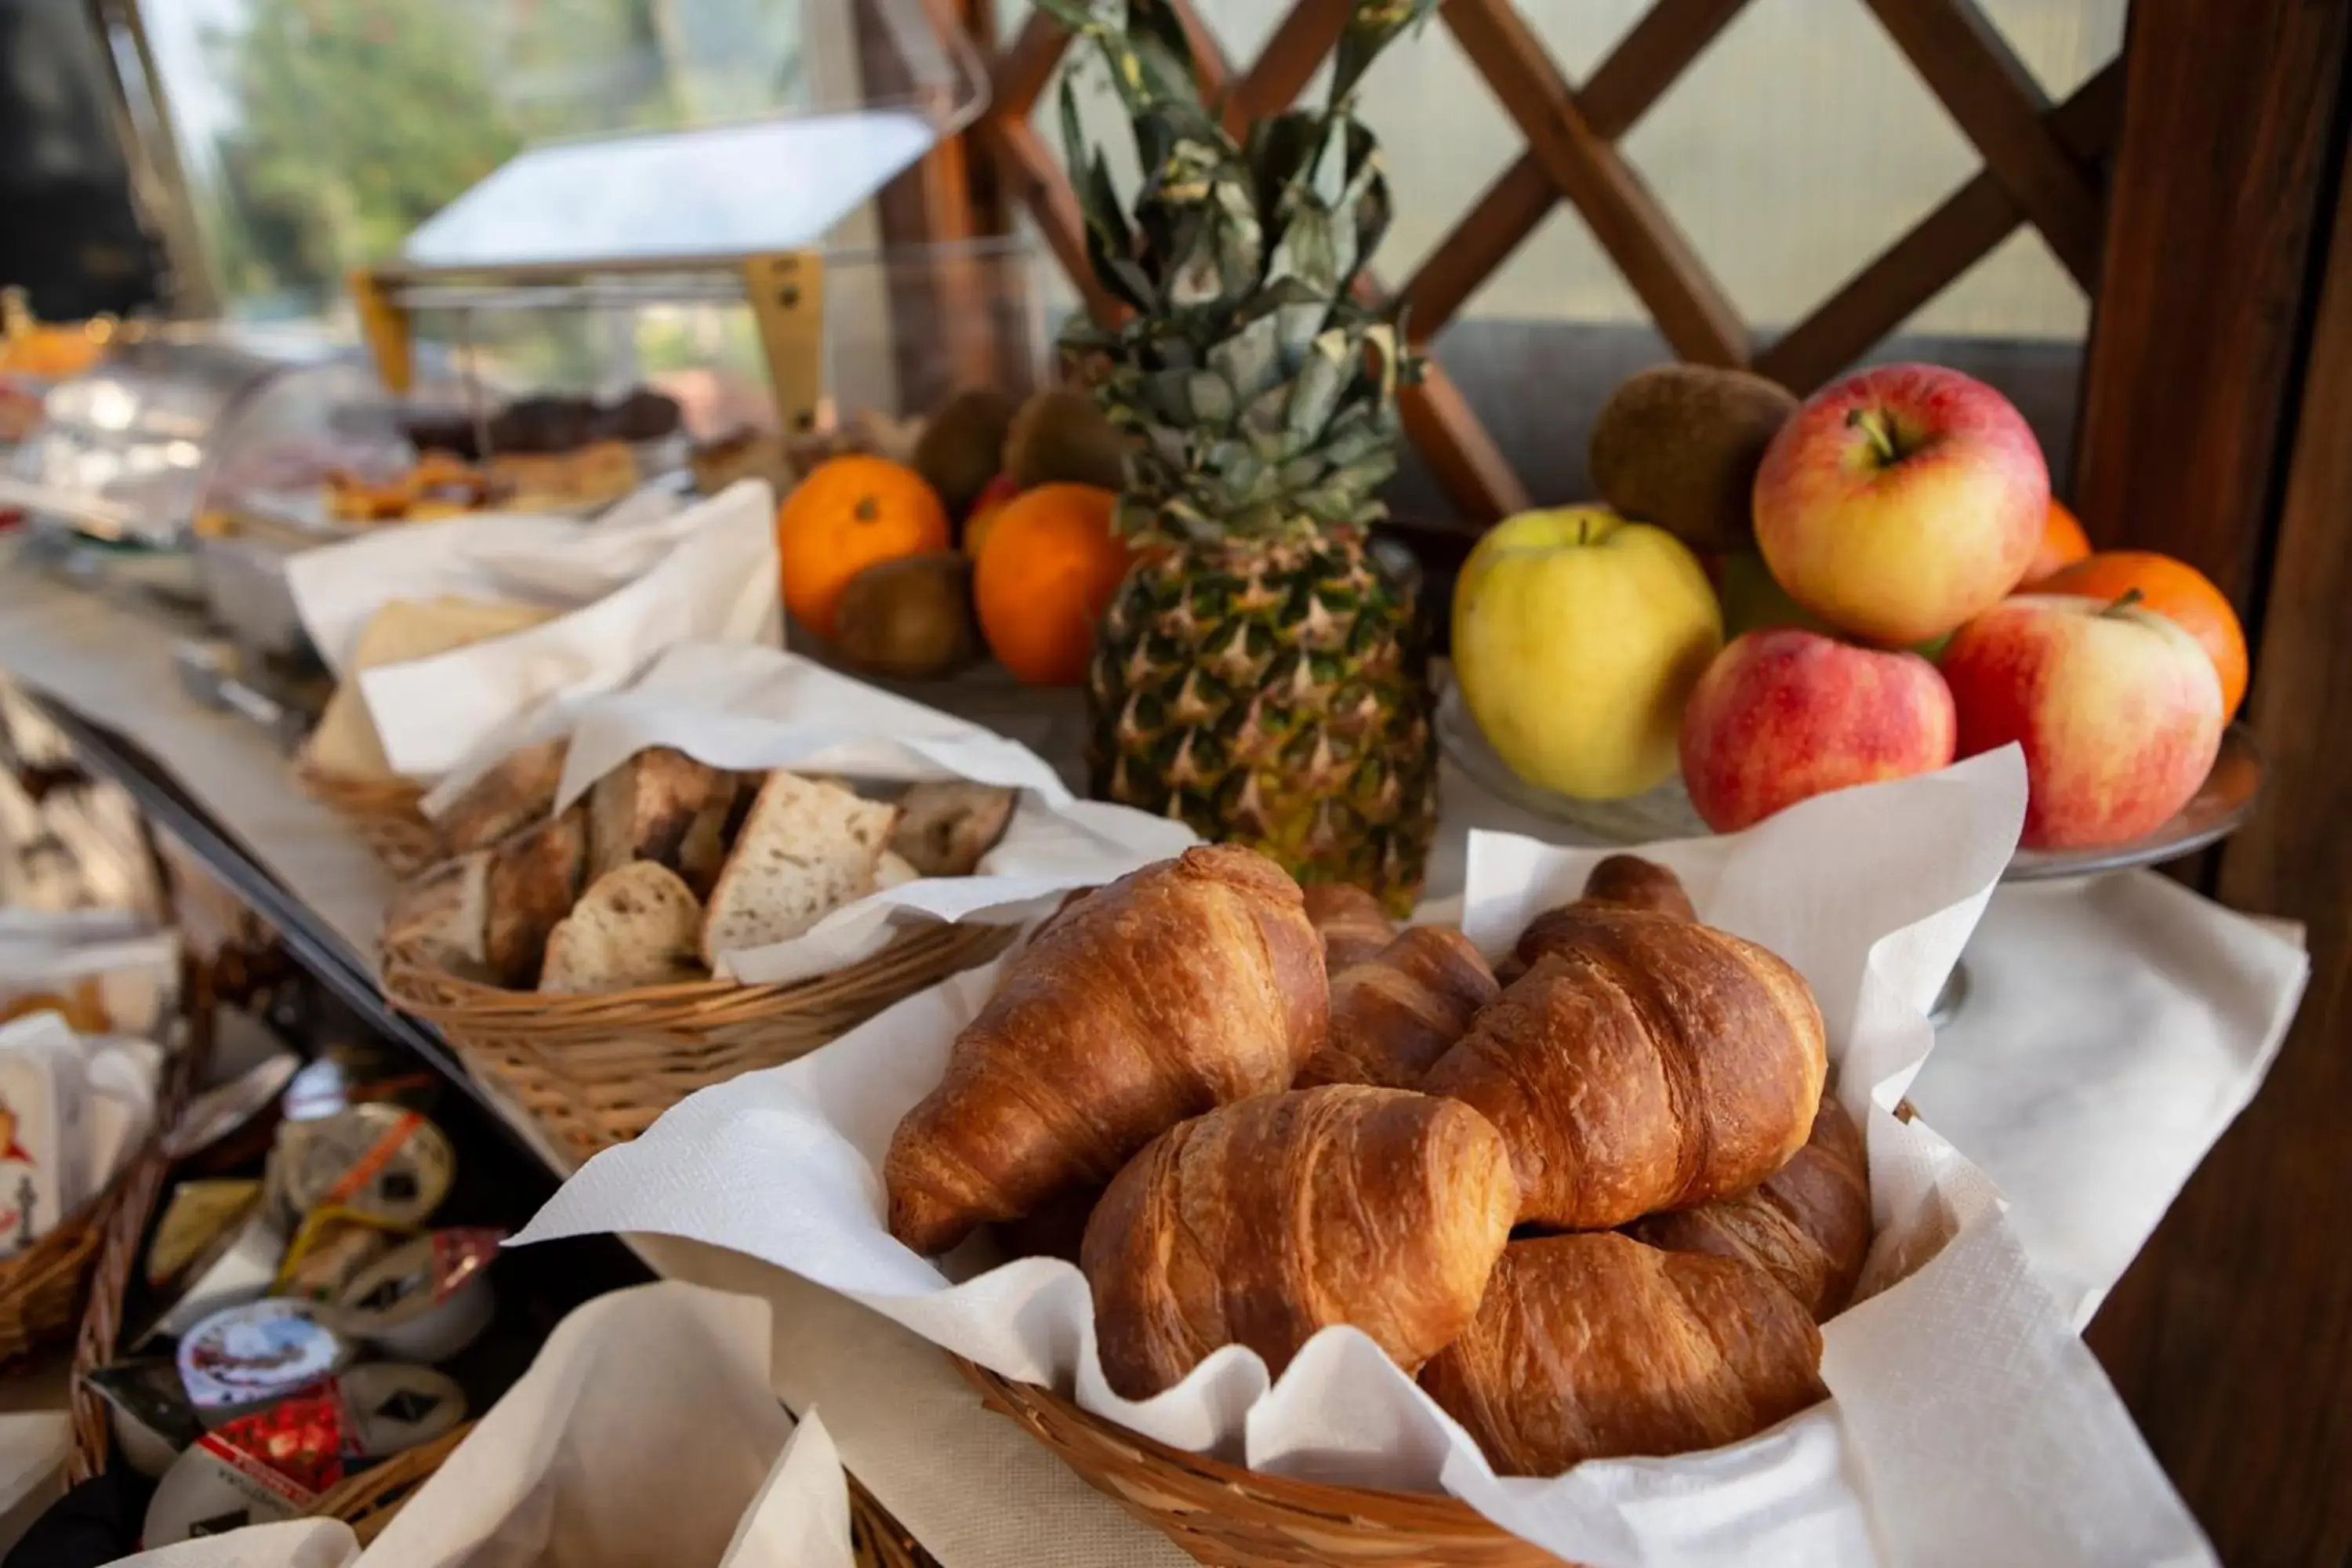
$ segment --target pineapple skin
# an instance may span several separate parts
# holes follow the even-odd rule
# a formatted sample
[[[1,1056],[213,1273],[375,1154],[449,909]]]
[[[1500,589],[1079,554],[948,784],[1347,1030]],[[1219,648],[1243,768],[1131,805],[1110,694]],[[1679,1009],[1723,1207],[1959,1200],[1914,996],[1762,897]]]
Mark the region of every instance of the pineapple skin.
[[[1088,764],[1093,795],[1185,822],[1205,837],[1251,846],[1276,860],[1301,882],[1348,881],[1374,892],[1392,915],[1404,917],[1418,900],[1437,822],[1437,765],[1431,733],[1433,702],[1413,579],[1381,560],[1352,528],[1278,540],[1239,537],[1147,552],[1121,585],[1104,617],[1089,679]]]

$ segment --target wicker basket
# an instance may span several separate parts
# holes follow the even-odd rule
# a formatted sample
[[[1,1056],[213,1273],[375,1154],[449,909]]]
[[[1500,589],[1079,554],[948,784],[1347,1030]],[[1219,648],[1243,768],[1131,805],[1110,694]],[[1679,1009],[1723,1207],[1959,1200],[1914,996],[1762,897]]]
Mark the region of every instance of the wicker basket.
[[[425,787],[408,780],[364,778],[330,771],[316,764],[305,752],[296,762],[296,777],[303,791],[343,818],[389,871],[402,878],[411,877],[446,858],[439,832],[420,809]]]
[[[667,1109],[699,1089],[803,1056],[898,1000],[992,958],[1012,942],[1014,927],[939,921],[908,929],[881,952],[830,973],[781,985],[709,981],[584,994],[510,991],[464,980],[409,952],[387,952],[383,977],[386,992],[399,1007],[436,1026],[477,1076],[530,1116],[573,1162],[638,1135]]]
[[[84,1307],[110,1232],[125,1210],[143,1215],[160,1188],[168,1161],[162,1148],[163,1137],[184,1106],[202,1062],[209,1054],[212,1034],[210,979],[203,971],[190,967],[183,971],[183,1005],[190,1025],[181,1049],[167,1062],[158,1091],[154,1123],[142,1145],[114,1176],[106,1190],[22,1252],[0,1264],[0,1369],[9,1366],[41,1347],[71,1335],[83,1318]]]
[[[1306,1565],[1379,1564],[1385,1568],[1560,1568],[1561,1560],[1507,1532],[1455,1499],[1370,1491],[1265,1475],[1165,1446],[1088,1414],[1050,1390],[1012,1381],[959,1357],[950,1357],[991,1408],[1012,1418],[1082,1477],[1135,1517],[1159,1529],[1196,1561],[1223,1568],[1302,1568]]]

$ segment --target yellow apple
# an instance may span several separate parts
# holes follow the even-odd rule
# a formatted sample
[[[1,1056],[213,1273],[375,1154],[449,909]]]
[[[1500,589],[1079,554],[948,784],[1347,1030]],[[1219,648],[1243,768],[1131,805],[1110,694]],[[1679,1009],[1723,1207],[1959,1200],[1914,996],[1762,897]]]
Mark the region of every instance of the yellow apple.
[[[1674,773],[1683,710],[1694,686],[1724,643],[1721,610],[1697,558],[1672,534],[1595,506],[1522,513],[1488,532],[1471,553],[1457,582],[1453,614],[1453,658],[1464,699],[1489,743],[1514,773],[1529,783],[1577,798],[1601,800],[1639,795]]]

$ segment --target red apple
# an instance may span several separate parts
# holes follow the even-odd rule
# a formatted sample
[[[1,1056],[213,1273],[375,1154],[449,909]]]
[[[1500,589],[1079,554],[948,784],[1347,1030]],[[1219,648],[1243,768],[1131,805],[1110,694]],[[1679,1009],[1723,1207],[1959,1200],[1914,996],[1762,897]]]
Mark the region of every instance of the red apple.
[[[1937,638],[1999,601],[2017,585],[2039,549],[2049,511],[2049,478],[2042,454],[2024,418],[1997,391],[1959,373],[1929,365],[1900,364],[1868,370],[1829,386],[1807,400],[1773,437],[1758,471],[1753,496],[1759,545],[1777,580],[1795,601],[1846,632],[1886,646],[1917,644]]]
[[[1708,667],[1686,706],[1680,737],[1685,786],[1701,817],[1717,832],[1743,828],[1805,798],[1845,786],[1911,775],[1948,765],[1954,755],[1956,730],[1953,698],[1935,666],[1914,652],[1870,650],[1800,628],[1753,631],[1734,639]]]
[[[2223,731],[2221,690],[2213,663],[2193,636],[2168,618],[2138,606],[2129,595],[2111,604],[2076,596],[2027,595],[2009,599],[1962,626],[1945,651],[1941,664],[1958,713],[1960,754],[1970,755],[2015,741],[2022,747],[2031,791],[2021,843],[2033,848],[2085,847],[2126,842],[2156,829],[2185,805],[2209,775]]]

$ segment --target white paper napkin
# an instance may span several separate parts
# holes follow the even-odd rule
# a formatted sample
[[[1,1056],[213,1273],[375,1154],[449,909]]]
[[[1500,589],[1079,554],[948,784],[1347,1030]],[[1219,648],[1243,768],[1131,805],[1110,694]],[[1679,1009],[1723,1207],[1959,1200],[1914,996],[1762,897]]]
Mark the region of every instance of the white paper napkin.
[[[783,767],[866,781],[915,782],[962,778],[1021,791],[1008,830],[971,877],[921,879],[874,894],[832,912],[809,931],[788,942],[721,954],[722,972],[746,983],[784,983],[826,973],[879,951],[907,921],[923,920],[1017,924],[1043,913],[1069,889],[1102,883],[1196,842],[1185,826],[1121,806],[1076,798],[1043,758],[985,729],[840,674],[801,656],[771,647],[690,644],[669,650],[630,689],[544,704],[530,721],[476,749],[425,798],[427,815],[442,810],[512,746],[568,733],[570,740],[557,807],[577,799],[602,775],[646,746],[670,745],[715,766],[743,771]]]
[[[647,1563],[716,1564],[719,1568],[852,1568],[854,1558],[846,1482],[830,1437],[813,1411],[797,1426],[768,1390],[769,1309],[762,1300],[665,1282],[612,1293],[583,1305],[556,1328],[526,1375],[482,1419],[363,1552],[347,1525],[308,1520],[240,1530],[125,1560],[144,1568],[612,1568]]]
[[[1552,1480],[1496,1478],[1461,1431],[1354,1329],[1326,1330],[1272,1386],[1255,1354],[1228,1346],[1161,1396],[1132,1404],[1109,1392],[1094,1354],[1091,1305],[1081,1276],[1061,1261],[1025,1258],[955,1282],[883,1230],[879,1159],[898,1117],[939,1079],[950,1041],[988,995],[992,972],[969,973],[908,1001],[803,1060],[700,1092],[676,1108],[636,1142],[597,1156],[541,1211],[521,1240],[608,1229],[675,1233],[751,1253],[850,1295],[929,1339],[1012,1377],[1062,1386],[1085,1406],[1178,1447],[1218,1451],[1261,1468],[1381,1487],[1449,1489],[1520,1534],[1591,1568],[1675,1564],[2113,1561],[2084,1544],[2103,1530],[2149,1552],[2132,1561],[2197,1560],[2203,1543],[2063,1314],[2023,1269],[1990,1183],[1922,1122],[1898,1123],[1889,1110],[1933,1043],[1924,1014],[2012,849],[2024,803],[2022,767],[2011,750],[1927,777],[1822,797],[1738,836],[1658,847],[1710,921],[1764,942],[1804,972],[1822,1000],[1843,1100],[1865,1126],[1880,1230],[1864,1289],[1884,1293],[1830,1325],[1824,1372],[1836,1400],[1742,1445],[1678,1459],[1593,1462]],[[1466,930],[1495,952],[1535,912],[1575,895],[1598,853],[1480,836],[1471,845]]]
[[[351,540],[302,552],[287,563],[289,583],[306,632],[331,669],[341,677],[366,622],[387,602],[439,598],[520,598],[548,605],[576,605],[591,602],[638,577],[703,523],[702,510],[667,485],[646,487],[592,521],[535,513],[485,512],[444,520],[376,527]]]
[[[2291,1024],[2310,965],[2293,928],[2284,935],[2149,870],[2078,881],[2001,887],[1966,954],[1968,992],[1909,1095],[1923,1115],[1965,1151],[2012,1201],[2008,1216],[2039,1277],[2076,1326],[2085,1325],[2209,1148],[2258,1089]]]
[[[449,593],[580,606],[527,629],[443,654],[358,672],[358,684],[394,772],[415,778],[437,778],[482,743],[554,698],[620,687],[638,676],[661,652],[683,641],[777,644],[782,634],[771,493],[763,480],[743,480],[719,495],[669,515],[615,528],[541,519],[473,519],[394,531],[297,556],[289,568],[306,622],[320,648],[348,651],[369,616],[389,601]]]
[[[851,1561],[844,1478],[820,1426],[808,1444],[786,1452],[794,1423],[768,1390],[769,1312],[765,1301],[667,1282],[614,1292],[584,1304],[561,1323],[533,1363],[360,1558],[365,1568],[515,1568],[661,1563],[731,1564],[733,1568],[844,1568]]]

